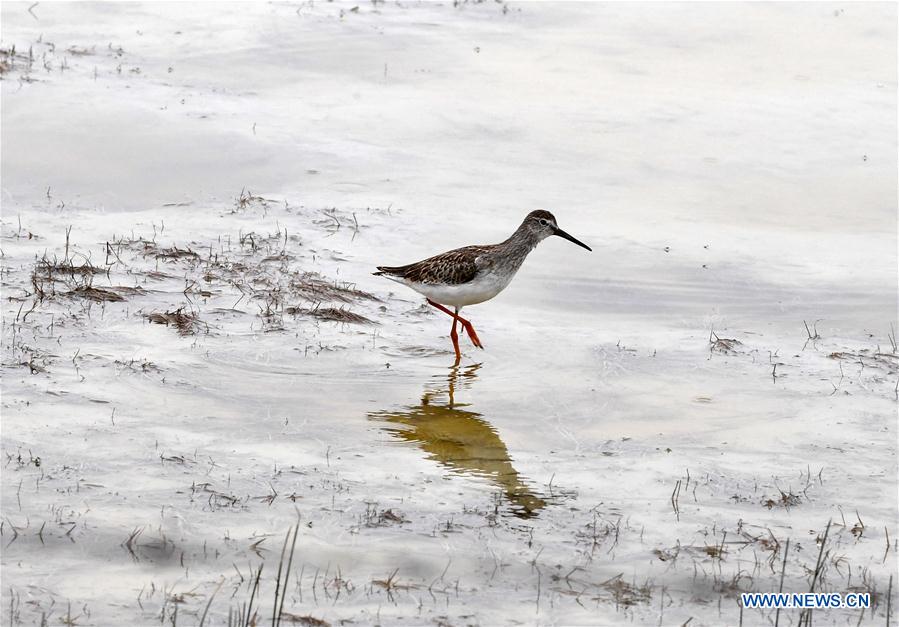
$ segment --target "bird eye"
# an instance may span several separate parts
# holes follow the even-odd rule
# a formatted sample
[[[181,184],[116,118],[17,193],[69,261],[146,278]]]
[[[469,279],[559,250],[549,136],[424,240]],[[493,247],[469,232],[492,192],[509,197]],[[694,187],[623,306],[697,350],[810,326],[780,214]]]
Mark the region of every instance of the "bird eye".
[[[549,222],[545,219],[540,219],[539,222],[541,225],[546,226],[548,223]]]

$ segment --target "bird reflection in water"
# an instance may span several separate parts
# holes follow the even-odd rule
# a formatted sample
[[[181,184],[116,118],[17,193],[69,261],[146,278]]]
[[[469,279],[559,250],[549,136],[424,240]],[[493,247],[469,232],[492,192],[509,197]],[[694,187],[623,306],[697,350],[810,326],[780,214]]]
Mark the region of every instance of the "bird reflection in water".
[[[400,411],[371,413],[368,418],[391,423],[383,428],[397,439],[417,444],[432,459],[455,472],[488,478],[500,487],[508,499],[513,513],[521,518],[533,517],[547,503],[529,487],[513,466],[508,450],[495,429],[477,413],[466,409],[469,404],[455,404],[456,387],[467,388],[476,378],[480,363],[463,369],[453,366],[447,380],[448,386],[426,391],[419,405],[407,407]],[[440,402],[445,395],[447,402]]]

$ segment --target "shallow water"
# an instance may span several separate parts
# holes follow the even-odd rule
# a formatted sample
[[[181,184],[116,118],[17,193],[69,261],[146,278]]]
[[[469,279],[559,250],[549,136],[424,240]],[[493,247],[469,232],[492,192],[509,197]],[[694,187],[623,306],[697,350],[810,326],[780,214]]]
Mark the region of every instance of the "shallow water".
[[[446,378],[445,388],[437,386],[425,391],[419,404],[405,407],[400,411],[375,412],[369,415],[370,419],[390,423],[383,429],[398,440],[417,444],[428,459],[434,460],[451,472],[489,478],[502,490],[514,515],[527,518],[537,515],[547,504],[546,497],[538,493],[515,469],[507,447],[494,427],[477,412],[468,409],[469,403],[455,403],[455,389],[457,385],[471,387],[482,364],[475,364],[460,371],[455,366]],[[436,400],[444,396],[448,397],[443,401]]]
[[[211,597],[207,623],[221,624],[251,596],[251,570],[262,564],[260,622],[268,622],[284,533],[299,519],[300,529],[285,607],[293,615],[364,624],[737,624],[739,591],[776,589],[789,538],[784,590],[806,591],[830,519],[822,591],[871,590],[879,595],[873,612],[815,612],[815,624],[883,624],[896,555],[896,351],[890,344],[896,324],[896,13],[894,5],[591,4],[337,5],[37,5],[3,3],[2,47],[33,51],[3,76],[3,603],[11,623],[141,624],[198,621]],[[467,311],[487,349],[479,352],[462,337],[464,360],[454,369],[448,318],[424,306],[413,292],[369,274],[376,265],[406,263],[458,245],[500,241],[537,206],[554,210],[562,227],[594,248],[594,254],[553,238],[534,251],[506,293]],[[46,284],[57,293],[35,302],[32,272],[42,255],[64,259],[109,268],[91,279],[95,289],[142,288],[119,302],[96,302],[68,294],[72,281]],[[182,308],[200,317],[191,334],[148,321],[146,315]],[[335,324],[310,313],[319,304],[360,314],[373,324]],[[305,272],[315,272],[333,289],[318,303]],[[746,624],[773,619],[754,610]],[[375,297],[347,296],[349,286]]]

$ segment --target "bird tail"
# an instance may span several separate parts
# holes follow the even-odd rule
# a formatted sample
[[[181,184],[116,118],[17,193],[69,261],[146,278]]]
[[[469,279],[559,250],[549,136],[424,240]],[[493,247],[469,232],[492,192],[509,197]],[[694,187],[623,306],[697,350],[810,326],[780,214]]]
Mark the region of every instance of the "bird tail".
[[[401,278],[404,276],[406,267],[404,266],[399,267],[395,267],[377,266],[378,271],[371,274],[378,276],[396,277]]]

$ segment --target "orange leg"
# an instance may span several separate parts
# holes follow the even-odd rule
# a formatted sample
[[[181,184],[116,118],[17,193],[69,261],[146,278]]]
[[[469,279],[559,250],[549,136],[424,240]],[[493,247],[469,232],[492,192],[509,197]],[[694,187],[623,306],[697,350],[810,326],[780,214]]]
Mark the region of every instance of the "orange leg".
[[[483,349],[483,347],[471,322],[459,316],[458,313],[455,313],[442,305],[427,298],[427,302],[431,305],[454,318],[454,329],[455,327],[455,322],[457,321],[463,326],[474,346]]]
[[[458,365],[461,359],[461,354],[459,346],[457,329],[457,319],[454,317],[450,335],[453,343],[456,358],[455,365]]]

